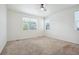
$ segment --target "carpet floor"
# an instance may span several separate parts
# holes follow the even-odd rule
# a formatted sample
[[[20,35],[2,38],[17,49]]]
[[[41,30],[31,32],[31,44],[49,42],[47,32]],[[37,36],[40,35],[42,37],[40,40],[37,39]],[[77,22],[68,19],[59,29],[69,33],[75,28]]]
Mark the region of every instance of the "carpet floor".
[[[39,38],[25,39],[21,40],[11,41],[7,42],[7,43],[1,54],[2,55],[75,55],[79,54],[79,45],[77,44],[75,44],[61,40],[56,39],[52,38],[53,39],[46,37],[37,37]]]

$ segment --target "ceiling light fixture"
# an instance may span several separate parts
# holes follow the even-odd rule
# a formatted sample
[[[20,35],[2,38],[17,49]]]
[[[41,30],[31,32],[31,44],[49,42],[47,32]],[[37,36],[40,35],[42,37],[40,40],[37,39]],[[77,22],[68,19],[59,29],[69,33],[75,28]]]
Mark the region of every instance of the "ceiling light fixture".
[[[41,4],[41,9],[42,11],[46,11],[46,7],[45,4]]]

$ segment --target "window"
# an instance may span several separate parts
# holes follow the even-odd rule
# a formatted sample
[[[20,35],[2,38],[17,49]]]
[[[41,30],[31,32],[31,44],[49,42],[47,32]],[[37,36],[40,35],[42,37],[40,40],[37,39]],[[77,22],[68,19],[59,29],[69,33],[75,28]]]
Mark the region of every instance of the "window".
[[[36,30],[37,28],[37,20],[35,19],[27,18],[23,18],[23,30]]]
[[[49,20],[45,20],[45,30],[49,30],[50,28]]]
[[[75,14],[75,20],[76,30],[79,31],[79,11],[76,11]]]

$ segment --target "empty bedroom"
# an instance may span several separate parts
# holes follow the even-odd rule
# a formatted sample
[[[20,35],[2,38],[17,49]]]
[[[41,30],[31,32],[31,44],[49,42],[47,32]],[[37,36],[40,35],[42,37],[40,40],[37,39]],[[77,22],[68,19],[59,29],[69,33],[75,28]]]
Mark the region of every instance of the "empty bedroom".
[[[79,5],[77,4],[0,4],[0,55],[79,55]]]

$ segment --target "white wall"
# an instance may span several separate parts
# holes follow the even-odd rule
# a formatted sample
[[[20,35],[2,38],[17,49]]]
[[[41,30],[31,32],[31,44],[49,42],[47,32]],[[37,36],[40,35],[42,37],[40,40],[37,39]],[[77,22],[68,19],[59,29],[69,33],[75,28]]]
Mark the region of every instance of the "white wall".
[[[79,6],[77,6],[67,9],[61,11],[55,14],[53,14],[46,19],[50,20],[50,30],[46,32],[47,36],[54,38],[56,38],[62,40],[71,42],[79,44],[79,32],[75,30],[75,24],[74,20],[75,22],[74,17],[74,12],[79,10]]]
[[[7,23],[6,25],[7,21],[6,18],[7,20],[6,15],[6,5],[0,5],[0,54],[5,45],[7,41],[7,32],[6,34],[7,27]]]
[[[11,10],[8,10],[8,41],[20,39],[29,38],[40,36],[44,35],[43,34],[43,21],[42,23],[43,19],[44,18],[36,16],[32,15],[26,14],[19,12]],[[23,17],[27,17],[34,18],[38,20],[38,29],[35,31],[23,31],[22,28],[22,19]]]

